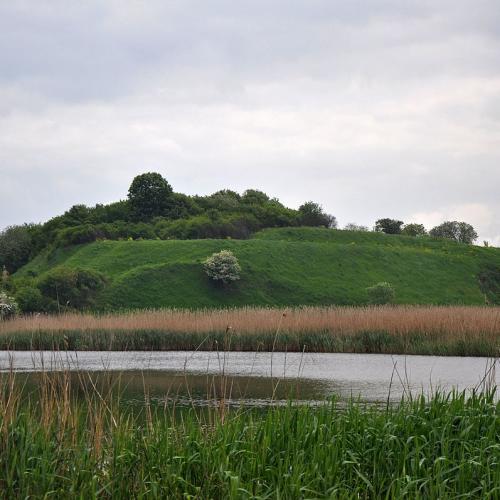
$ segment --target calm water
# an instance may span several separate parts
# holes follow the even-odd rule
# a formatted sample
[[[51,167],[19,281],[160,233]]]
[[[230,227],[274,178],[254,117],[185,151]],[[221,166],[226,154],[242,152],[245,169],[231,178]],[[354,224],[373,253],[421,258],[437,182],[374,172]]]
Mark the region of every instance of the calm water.
[[[0,351],[0,371],[7,371],[12,368],[31,383],[35,382],[41,371],[70,370],[75,383],[85,377],[119,387],[125,399],[131,402],[142,402],[146,391],[152,400],[161,403],[168,403],[174,400],[181,404],[205,404],[224,395],[233,404],[265,405],[286,400],[289,396],[302,401],[317,401],[336,395],[341,398],[358,397],[368,402],[397,401],[406,393],[429,393],[436,389],[470,389],[480,386],[487,371],[489,383],[498,384],[499,376],[492,367],[492,361],[485,358],[462,357],[366,355],[362,354],[268,353],[230,352],[224,355],[213,352],[71,352],[63,353],[18,351],[10,352]]]

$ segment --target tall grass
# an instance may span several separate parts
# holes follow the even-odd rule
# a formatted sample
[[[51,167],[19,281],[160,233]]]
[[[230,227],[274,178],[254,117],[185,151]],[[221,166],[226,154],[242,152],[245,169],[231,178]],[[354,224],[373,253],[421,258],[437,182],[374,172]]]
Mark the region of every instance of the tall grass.
[[[264,350],[336,352],[381,352],[390,353],[497,356],[500,340],[500,307],[473,307],[385,306],[381,307],[307,307],[286,309],[252,308],[189,311],[170,309],[96,315],[70,313],[50,316],[44,315],[25,316],[9,321],[0,322],[0,348],[25,349],[80,349],[189,350],[196,349],[213,350],[223,348],[228,327],[231,333],[230,348],[234,350]]]
[[[316,408],[292,405],[262,410],[241,410],[221,416],[220,412],[186,410],[179,415],[160,407],[136,414],[124,410],[109,394],[82,380],[84,398],[73,395],[64,374],[46,374],[36,394],[25,398],[10,374],[5,377],[0,405],[0,498],[376,498],[497,498],[500,493],[500,406],[493,393],[466,395],[462,393],[436,394],[428,399],[423,396],[384,408],[368,406],[354,400],[342,408],[333,401]]]

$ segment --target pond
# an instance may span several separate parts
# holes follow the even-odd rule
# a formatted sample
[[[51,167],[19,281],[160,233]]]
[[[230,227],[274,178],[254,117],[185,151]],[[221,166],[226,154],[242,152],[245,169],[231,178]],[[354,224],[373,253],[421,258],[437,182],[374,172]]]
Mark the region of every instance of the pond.
[[[208,405],[223,397],[229,405],[263,406],[284,403],[288,398],[313,404],[333,396],[346,400],[352,397],[375,403],[390,401],[396,402],[406,395],[432,392],[438,389],[443,391],[481,389],[498,385],[499,376],[496,369],[497,361],[482,358],[468,357],[398,356],[370,354],[227,352],[118,352],[114,351],[98,352],[0,351],[0,368],[2,372],[15,371],[17,378],[28,381],[28,385],[35,384],[43,372],[68,371],[74,384],[87,378],[95,383],[111,385],[119,389],[123,400],[132,403],[144,403],[145,393],[151,401],[161,404]]]

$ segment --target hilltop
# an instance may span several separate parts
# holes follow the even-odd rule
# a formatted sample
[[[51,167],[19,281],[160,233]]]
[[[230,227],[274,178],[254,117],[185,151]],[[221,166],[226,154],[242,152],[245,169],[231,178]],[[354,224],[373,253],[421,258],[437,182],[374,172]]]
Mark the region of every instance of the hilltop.
[[[279,228],[262,230],[247,240],[217,239],[183,240],[101,241],[44,251],[17,272],[13,277],[21,285],[41,279],[50,271],[60,268],[85,269],[101,272],[107,282],[95,298],[94,309],[158,308],[163,307],[210,308],[247,305],[272,306],[347,304],[358,305],[367,303],[366,288],[380,281],[390,282],[396,288],[396,304],[485,304],[485,298],[491,303],[499,303],[498,270],[500,266],[500,250],[457,243],[450,240],[385,234],[381,232],[348,231],[322,228]],[[241,280],[228,287],[215,286],[203,272],[202,261],[208,256],[223,249],[229,249],[237,256],[242,268]]]

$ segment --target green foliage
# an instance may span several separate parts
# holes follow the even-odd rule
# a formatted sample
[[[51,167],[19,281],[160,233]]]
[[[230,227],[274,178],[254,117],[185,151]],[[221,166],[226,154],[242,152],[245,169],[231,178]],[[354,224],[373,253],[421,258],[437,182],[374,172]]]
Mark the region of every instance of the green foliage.
[[[47,272],[59,266],[92,269],[105,273],[110,278],[106,288],[96,295],[95,307],[99,309],[168,307],[211,308],[251,305],[286,306],[290,305],[367,304],[366,288],[380,281],[389,281],[397,290],[397,302],[407,304],[484,304],[485,300],[477,278],[487,265],[500,265],[500,251],[495,248],[471,247],[448,240],[425,237],[394,236],[375,232],[357,232],[316,228],[275,228],[262,230],[249,240],[225,240],[222,246],[236,254],[244,272],[244,278],[230,294],[222,287],[211,286],[200,264],[207,256],[221,249],[221,241],[212,239],[181,241],[98,241],[89,245],[67,248],[41,254],[11,278],[15,283],[34,274],[41,278]]]
[[[427,232],[425,228],[422,224],[412,223],[408,224],[406,224],[402,230],[402,234],[409,236],[418,237],[427,235]]]
[[[428,233],[433,237],[450,239],[462,243],[471,244],[476,240],[478,236],[472,225],[465,222],[451,221],[447,221],[435,227]]]
[[[19,307],[15,299],[4,292],[0,291],[0,320],[7,320],[12,318],[17,315],[19,311]]]
[[[106,223],[93,225],[88,224],[66,228],[59,231],[55,241],[56,247],[65,247],[73,245],[88,243],[98,240],[147,239],[154,239],[157,237],[153,225],[141,222],[136,223],[118,222],[113,223]]]
[[[204,261],[204,269],[207,275],[211,280],[225,284],[231,283],[240,279],[241,268],[239,264],[238,260],[230,250],[223,250],[213,254]]]
[[[487,303],[500,305],[500,265],[488,264],[478,273],[478,278],[481,290],[485,295]]]
[[[42,294],[46,297],[56,301],[58,305],[78,309],[86,308],[91,306],[96,293],[103,289],[106,282],[105,275],[100,272],[87,269],[72,268],[66,267],[57,267],[44,275],[38,282],[38,287]]]
[[[344,228],[344,230],[349,231],[368,232],[369,230],[369,228],[367,226],[355,224],[356,223],[348,223]]]
[[[28,262],[33,252],[33,242],[32,235],[33,225],[24,224],[17,226],[9,226],[0,233],[0,271],[4,266],[10,274],[14,272]]]
[[[366,289],[369,299],[369,303],[376,305],[390,304],[394,302],[395,296],[395,289],[390,283],[386,282],[380,282]]]
[[[41,312],[42,311],[50,310],[49,301],[46,300],[39,289],[33,286],[25,286],[20,288],[16,292],[15,297],[18,304],[22,312],[25,313]]]
[[[160,239],[196,239],[219,238],[229,238],[246,239],[260,227],[260,224],[256,217],[251,214],[235,214],[221,215],[215,211],[208,214],[195,216],[185,219],[180,219],[172,221],[167,219],[157,220],[154,230]]]
[[[383,218],[376,221],[375,230],[379,232],[383,232],[387,234],[401,234],[402,230],[403,221],[387,218]]]
[[[128,198],[133,214],[140,220],[148,220],[154,217],[164,215],[173,205],[173,190],[169,183],[158,173],[149,172],[144,174],[139,175],[134,178],[128,192]]]
[[[432,499],[470,498],[493,499],[498,497],[500,442],[498,427],[499,404],[494,394],[460,393],[423,395],[392,405],[368,405],[359,401],[339,402],[335,400],[313,407],[291,403],[266,410],[246,408],[224,414],[218,408],[200,411],[176,408],[176,412],[148,406],[148,411],[131,412],[89,389],[88,384],[80,392],[88,394],[88,401],[76,401],[68,396],[61,405],[39,389],[26,402],[1,415],[0,454],[0,481],[4,498],[184,498],[222,499],[265,498],[297,499],[301,498]],[[51,378],[52,386],[44,392],[54,398],[65,379]],[[12,397],[5,400],[24,401],[25,397]]]
[[[263,205],[270,201],[269,196],[265,193],[261,191],[254,189],[249,189],[244,192],[242,198],[241,196],[241,201],[246,204],[253,205]]]
[[[328,228],[336,228],[337,224],[336,218],[333,216],[325,213],[320,205],[311,201],[305,203],[299,207],[299,217],[298,221],[300,225],[305,226],[320,226]]]

